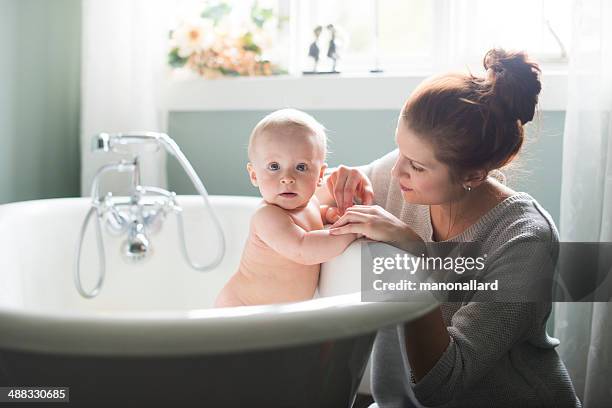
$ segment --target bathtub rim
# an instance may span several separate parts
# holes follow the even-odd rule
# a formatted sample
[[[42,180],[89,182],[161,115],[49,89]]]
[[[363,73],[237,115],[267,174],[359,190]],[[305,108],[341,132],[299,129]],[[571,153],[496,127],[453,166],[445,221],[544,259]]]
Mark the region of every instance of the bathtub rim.
[[[197,309],[186,311],[167,311],[127,312],[121,315],[106,313],[74,313],[58,316],[53,314],[0,308],[0,350],[5,350],[74,355],[110,356],[172,356],[240,352],[303,345],[332,339],[352,337],[372,333],[383,327],[415,319],[429,312],[440,304],[428,297],[405,302],[361,302],[361,292],[327,297],[295,303],[218,309]]]

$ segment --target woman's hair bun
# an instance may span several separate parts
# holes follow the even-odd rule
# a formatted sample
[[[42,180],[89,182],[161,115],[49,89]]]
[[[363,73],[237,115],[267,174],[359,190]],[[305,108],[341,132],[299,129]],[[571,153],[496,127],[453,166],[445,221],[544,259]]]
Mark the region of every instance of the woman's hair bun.
[[[485,55],[483,62],[484,67],[487,71],[487,81],[490,85],[490,103],[493,111],[512,120],[519,120],[523,125],[533,119],[541,88],[540,75],[541,71],[537,63],[530,61],[527,55],[523,52],[511,52],[500,49],[491,49]]]

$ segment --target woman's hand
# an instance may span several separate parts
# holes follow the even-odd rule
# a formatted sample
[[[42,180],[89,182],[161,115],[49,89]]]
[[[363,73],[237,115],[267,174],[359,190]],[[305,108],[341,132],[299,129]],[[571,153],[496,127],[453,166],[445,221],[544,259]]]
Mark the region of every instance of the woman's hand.
[[[339,211],[337,207],[326,206],[324,210],[324,215],[322,211],[323,217],[322,217],[324,224],[332,224],[337,221],[340,217]]]
[[[366,205],[372,205],[374,198],[372,184],[365,174],[360,169],[340,165],[337,169],[333,171],[327,179],[327,187],[329,192],[335,200],[340,215],[344,214],[347,208],[352,206],[355,197],[359,199],[361,204]]]
[[[422,240],[409,226],[381,207],[377,206],[355,205],[346,210],[343,216],[331,226],[330,231],[332,235],[352,233],[356,233],[376,241],[386,242],[399,248],[412,251],[420,247],[414,244],[423,244]]]

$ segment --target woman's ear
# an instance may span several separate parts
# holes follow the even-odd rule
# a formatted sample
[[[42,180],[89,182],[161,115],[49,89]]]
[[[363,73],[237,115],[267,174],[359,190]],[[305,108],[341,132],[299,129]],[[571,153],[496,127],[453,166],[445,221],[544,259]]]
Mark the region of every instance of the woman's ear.
[[[472,189],[477,187],[485,181],[487,177],[488,172],[484,170],[475,170],[467,173],[464,177],[462,183],[464,187],[468,186]]]
[[[325,172],[328,167],[327,163],[324,163],[321,167],[318,181],[317,186],[321,186],[323,182]]]
[[[258,187],[258,185],[256,173],[253,165],[251,164],[253,163],[248,162],[246,168],[249,175],[250,180],[253,186]]]

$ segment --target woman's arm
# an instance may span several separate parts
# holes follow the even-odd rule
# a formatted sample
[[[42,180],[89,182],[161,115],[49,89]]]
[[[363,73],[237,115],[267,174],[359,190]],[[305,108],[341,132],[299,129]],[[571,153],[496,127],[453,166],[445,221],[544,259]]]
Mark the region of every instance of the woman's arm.
[[[550,275],[551,262],[550,255],[545,249],[546,244],[527,238],[510,243],[502,250],[490,255],[482,283],[498,282],[500,291],[476,291],[468,303],[460,307],[453,315],[449,326],[442,332],[441,314],[435,311],[423,321],[418,320],[403,326],[405,336],[404,343],[411,368],[417,381],[413,388],[416,397],[423,405],[432,406],[445,404],[461,393],[479,383],[508,353],[513,347],[540,329],[551,309],[550,302],[535,302],[525,294],[538,285],[537,293],[545,293],[546,279],[539,283],[538,278]],[[516,296],[514,301],[506,301],[499,296]],[[427,345],[428,341],[436,345]]]
[[[432,321],[439,319],[439,315],[430,317],[424,322],[407,323],[403,326],[405,351],[416,381],[412,389],[420,403],[427,406],[434,406],[446,404],[456,396],[480,382],[499,362],[515,344],[523,339],[527,330],[536,320],[543,317],[541,308],[533,303],[490,303],[474,301],[462,306],[453,316],[451,326],[445,327],[445,333],[439,332],[439,323]],[[432,353],[427,357],[418,356],[418,352]],[[425,346],[426,342],[435,342],[437,346]],[[445,342],[446,348],[439,352]],[[430,337],[437,335],[441,338]]]
[[[297,263],[308,265],[323,263],[341,254],[351,242],[357,238],[357,234],[350,234],[343,236],[333,236],[326,230],[307,231],[295,224],[292,218],[283,210],[275,206],[268,205],[259,209],[253,217],[252,221],[257,235],[272,249]]]
[[[422,318],[401,326],[405,334],[404,342],[410,370],[418,382],[412,387],[421,404],[435,406],[450,401],[453,397],[481,379],[517,341],[523,338],[527,329],[541,322],[543,318],[541,306],[526,302],[508,303],[495,302],[497,294],[489,291],[479,291],[471,298],[472,302],[460,308],[454,315],[450,326],[446,326],[439,307]],[[414,254],[427,253],[424,242],[404,223],[385,210],[377,206],[352,206],[332,227],[331,234],[358,233],[375,240],[389,243]],[[534,277],[547,275],[533,265],[548,265],[547,253],[533,253],[534,242],[521,243],[513,242],[501,253],[489,254],[487,269],[486,282],[498,280],[500,285],[505,282],[505,292],[524,293],[526,282],[534,283]]]
[[[335,234],[352,233],[358,233],[377,241],[386,242],[398,248],[414,254],[426,254],[426,247],[421,238],[407,225],[379,206],[363,206],[357,205],[348,209],[344,215],[332,226],[331,233]],[[417,381],[424,377],[436,364],[448,346],[450,338],[442,316],[440,307],[424,316],[406,324],[405,327],[410,336],[406,336],[405,345],[412,372]]]
[[[371,239],[388,243],[396,247],[414,254],[425,253],[426,249],[424,243],[418,235],[414,233],[410,227],[379,206],[361,206],[357,205],[348,209],[344,215],[332,226],[331,233],[335,234],[352,233],[360,233]],[[415,335],[406,337],[406,348],[412,370],[416,380],[421,379],[438,361],[446,349],[450,340],[446,327],[442,318],[440,307],[422,317],[406,324],[406,329]]]
[[[422,317],[405,324],[406,333],[410,333],[405,339],[405,345],[412,372],[416,381],[421,380],[436,364],[448,346],[450,339],[447,329],[442,317],[442,313],[440,307],[436,307],[433,311]]]

